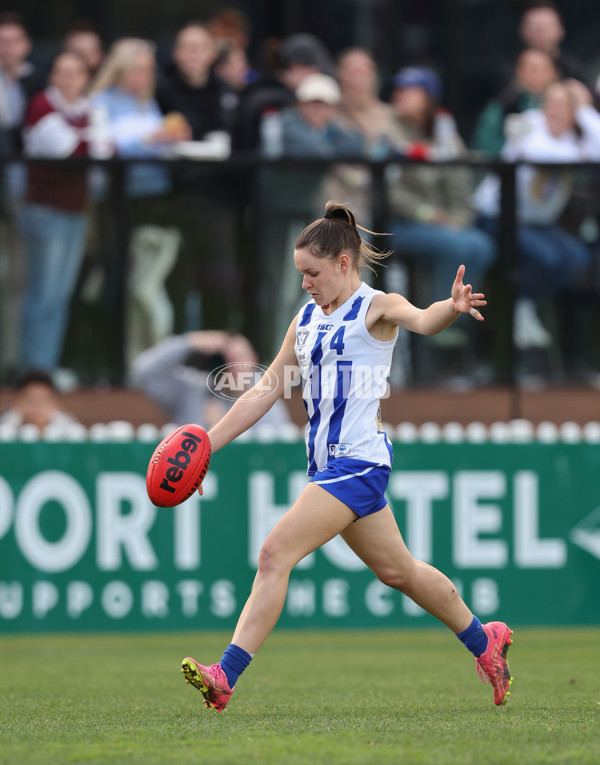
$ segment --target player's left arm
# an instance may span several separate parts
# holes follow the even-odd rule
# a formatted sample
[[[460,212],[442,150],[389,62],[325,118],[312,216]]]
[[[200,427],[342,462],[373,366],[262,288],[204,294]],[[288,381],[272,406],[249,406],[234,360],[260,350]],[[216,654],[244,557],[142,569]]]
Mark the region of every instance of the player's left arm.
[[[455,321],[461,313],[469,313],[478,321],[485,320],[478,308],[487,304],[483,293],[473,293],[471,285],[462,283],[465,272],[465,265],[460,265],[451,292],[451,297],[445,300],[436,302],[425,309],[419,309],[402,296],[397,294],[390,294],[378,296],[374,299],[376,314],[373,318],[399,326],[421,335],[433,335],[439,333]]]
[[[254,425],[292,385],[299,372],[295,353],[296,323],[298,319],[294,318],[287,332],[279,352],[257,384],[240,396],[231,408],[208,433],[213,452],[217,451]]]

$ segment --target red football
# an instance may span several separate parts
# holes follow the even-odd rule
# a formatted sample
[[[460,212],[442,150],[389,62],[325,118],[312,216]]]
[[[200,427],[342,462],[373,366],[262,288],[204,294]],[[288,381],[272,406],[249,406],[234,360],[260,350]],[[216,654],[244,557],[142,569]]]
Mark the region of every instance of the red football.
[[[147,493],[152,503],[159,507],[172,507],[178,505],[187,499],[198,489],[206,474],[210,462],[211,452],[210,441],[206,432],[201,426],[190,424],[178,428],[167,436],[158,446],[153,454],[148,467],[146,479]]]

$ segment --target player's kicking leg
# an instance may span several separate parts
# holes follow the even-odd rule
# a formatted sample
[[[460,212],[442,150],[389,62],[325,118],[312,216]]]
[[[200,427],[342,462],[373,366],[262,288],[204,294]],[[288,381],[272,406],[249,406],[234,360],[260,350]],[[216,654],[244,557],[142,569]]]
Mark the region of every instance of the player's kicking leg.
[[[492,684],[495,705],[501,705],[506,702],[506,698],[510,693],[509,688],[513,679],[511,675],[507,659],[507,652],[513,641],[510,636],[514,633],[505,623],[494,621],[481,626],[488,638],[487,649],[476,660],[477,671],[483,682]]]
[[[495,704],[499,705],[505,702],[512,679],[507,660],[507,651],[512,642],[510,629],[503,622],[491,622],[483,626],[468,608],[449,579],[442,573],[428,564],[414,559],[406,547],[390,508],[386,507],[380,511],[359,520],[344,530],[341,535],[351,548],[384,583],[404,593],[451,629],[476,658],[478,673],[484,681],[492,684]]]

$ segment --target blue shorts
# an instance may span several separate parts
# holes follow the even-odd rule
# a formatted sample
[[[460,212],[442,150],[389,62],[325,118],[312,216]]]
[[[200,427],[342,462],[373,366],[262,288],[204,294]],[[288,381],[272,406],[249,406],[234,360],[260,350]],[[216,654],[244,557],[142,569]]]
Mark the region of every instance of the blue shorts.
[[[384,495],[388,484],[391,469],[386,465],[345,457],[339,457],[333,460],[311,477],[310,481],[320,486],[345,504],[361,518],[383,509],[386,505],[387,501]]]

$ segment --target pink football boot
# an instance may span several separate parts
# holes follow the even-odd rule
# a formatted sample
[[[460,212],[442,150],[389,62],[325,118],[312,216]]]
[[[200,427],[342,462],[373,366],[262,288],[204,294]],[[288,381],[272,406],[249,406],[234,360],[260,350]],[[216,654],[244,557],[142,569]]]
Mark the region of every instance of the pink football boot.
[[[514,633],[505,623],[494,621],[481,626],[488,638],[487,650],[480,656],[475,659],[478,673],[483,683],[492,683],[494,695],[494,704],[499,705],[506,703],[506,697],[510,694],[509,687],[513,680],[511,676],[507,660],[508,648],[513,642],[510,636]]]
[[[181,670],[185,677],[186,683],[190,683],[204,695],[204,704],[208,707],[212,707],[219,711],[225,709],[234,690],[229,687],[226,675],[219,662],[210,666],[205,666],[198,663],[191,657],[187,657],[182,661]]]

